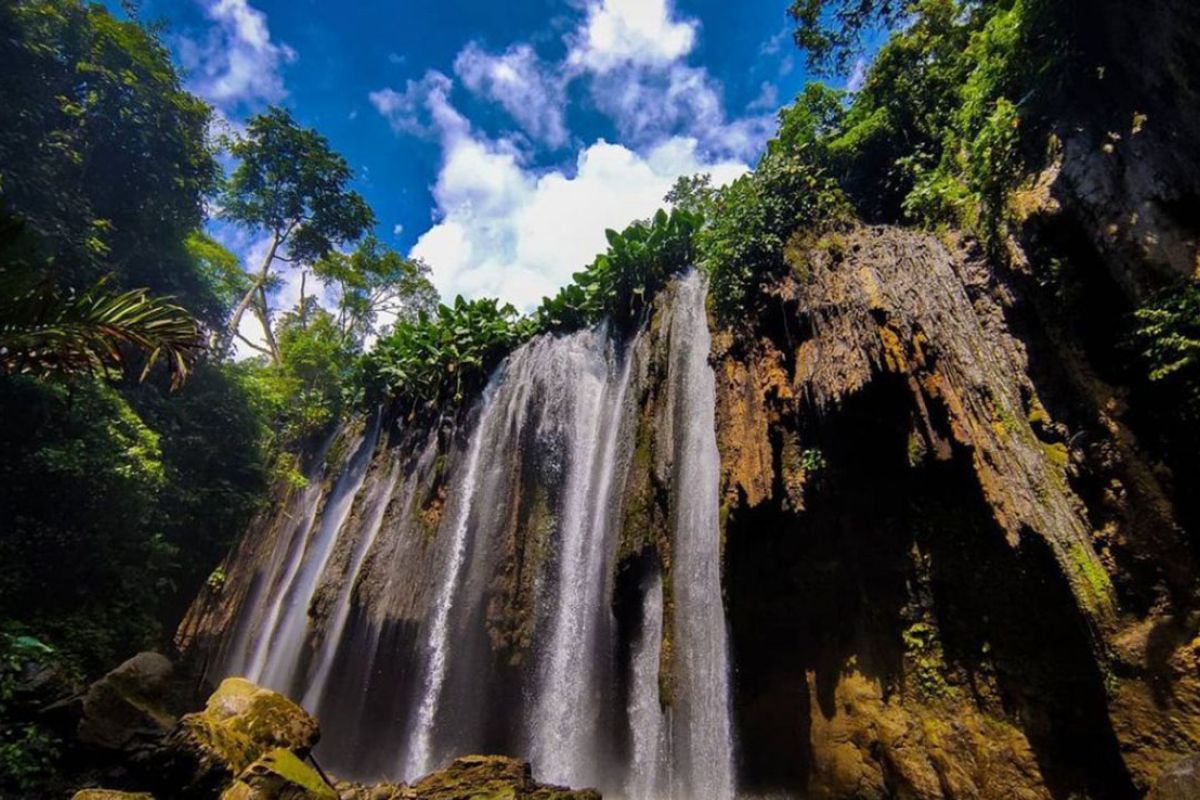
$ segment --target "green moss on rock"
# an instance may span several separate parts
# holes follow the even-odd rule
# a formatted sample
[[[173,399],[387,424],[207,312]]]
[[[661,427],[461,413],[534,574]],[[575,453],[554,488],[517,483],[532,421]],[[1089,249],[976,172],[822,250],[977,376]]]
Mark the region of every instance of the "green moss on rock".
[[[950,696],[952,688],[946,678],[946,667],[936,627],[924,622],[917,622],[904,629],[901,634],[904,645],[905,662],[910,672],[913,687],[926,699],[944,698]]]
[[[1090,547],[1080,541],[1071,545],[1070,558],[1094,610],[1109,608],[1113,603],[1113,586],[1107,573]]]
[[[539,784],[534,781],[529,763],[506,757],[473,755],[457,759],[444,769],[420,779],[409,789],[414,800],[600,800],[599,793],[591,789],[577,790]]]
[[[322,779],[318,773],[290,751],[280,748],[265,754],[246,769],[234,784],[221,795],[221,800],[338,800],[338,794]]]
[[[228,678],[208,700],[205,713],[231,730],[243,734],[261,751],[282,747],[306,754],[319,741],[319,728],[316,721],[301,707],[283,695],[258,686],[242,678]]]

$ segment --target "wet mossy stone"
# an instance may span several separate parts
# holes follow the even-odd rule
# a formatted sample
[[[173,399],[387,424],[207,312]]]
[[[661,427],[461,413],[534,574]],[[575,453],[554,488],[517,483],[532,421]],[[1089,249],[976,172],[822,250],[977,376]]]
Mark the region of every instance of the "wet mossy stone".
[[[163,761],[171,783],[185,787],[187,794],[215,796],[267,753],[279,749],[292,751],[299,759],[305,757],[319,739],[319,728],[316,721],[298,705],[279,693],[258,686],[242,678],[225,679],[208,701],[204,711],[185,715],[167,738],[163,748]]]
[[[300,706],[282,694],[260,687],[243,678],[229,678],[223,681],[208,701],[204,713],[229,728],[245,735],[263,752],[276,748],[285,748],[296,752],[302,756],[307,755],[319,740],[320,735],[318,723]]]
[[[446,768],[425,777],[413,784],[410,791],[414,800],[600,800],[600,794],[592,789],[576,790],[538,784],[534,781],[530,763],[507,757],[472,755],[457,759]]]
[[[338,800],[339,796],[316,771],[289,750],[278,748],[265,754],[246,769],[234,784],[221,795],[221,800]]]

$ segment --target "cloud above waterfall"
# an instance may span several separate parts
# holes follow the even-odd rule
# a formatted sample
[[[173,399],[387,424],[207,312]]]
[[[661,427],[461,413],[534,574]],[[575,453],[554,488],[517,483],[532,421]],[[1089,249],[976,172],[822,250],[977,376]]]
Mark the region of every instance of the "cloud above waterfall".
[[[704,67],[688,63],[702,33],[700,22],[680,15],[671,0],[587,0],[578,19],[561,40],[565,53],[556,62],[544,59],[532,42],[515,42],[499,52],[470,41],[454,60],[455,79],[439,70],[369,93],[370,102],[398,134],[436,140],[442,157],[432,192],[436,208],[431,226],[419,236],[410,254],[431,264],[433,281],[444,297],[494,295],[527,311],[564,284],[606,246],[604,231],[653,214],[678,176],[709,172],[720,185],[747,171],[774,125],[771,102],[752,104],[742,116],[729,116],[721,83]],[[608,119],[614,134],[581,141],[572,135],[569,122],[573,102]],[[516,128],[489,133],[485,124],[469,117],[463,96],[498,107]],[[541,156],[574,142],[570,157],[544,164]]]
[[[431,264],[433,281],[443,296],[497,296],[527,311],[570,280],[572,275],[606,247],[605,228],[621,228],[636,219],[648,217],[663,204],[663,197],[678,177],[707,171],[721,184],[747,171],[746,164],[733,158],[711,159],[702,154],[698,140],[684,136],[667,137],[642,152],[601,139],[580,150],[570,168],[541,170],[529,166],[527,153],[510,138],[492,139],[478,132],[448,100],[449,79],[439,74],[430,74],[398,91],[375,92],[371,101],[399,132],[435,132],[441,144],[442,162],[433,192],[437,208],[437,222],[420,236],[410,254]],[[419,103],[414,99],[421,91],[426,93]]]
[[[453,66],[456,73],[468,89],[501,105],[530,137],[551,147],[559,147],[566,143],[568,136],[565,120],[565,94],[568,80],[551,66],[541,60],[531,45],[524,43],[511,46],[501,54],[490,54],[472,41],[458,55]]]

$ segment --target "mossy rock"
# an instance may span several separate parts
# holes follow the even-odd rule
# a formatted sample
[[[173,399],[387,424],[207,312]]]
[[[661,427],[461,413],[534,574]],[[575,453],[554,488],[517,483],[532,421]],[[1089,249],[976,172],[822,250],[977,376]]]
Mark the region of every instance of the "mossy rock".
[[[286,748],[305,756],[319,740],[319,727],[316,721],[300,706],[281,694],[258,686],[244,678],[229,678],[224,680],[208,701],[204,713],[232,730],[245,735],[258,747],[260,753],[277,748]]]
[[[232,729],[204,712],[184,716],[166,740],[163,750],[164,767],[170,783],[179,786],[188,794],[215,796],[261,754],[262,750],[245,734]]]
[[[129,793],[120,791],[101,789],[87,789],[77,792],[72,798],[72,800],[154,800],[152,795],[144,793]]]
[[[538,784],[534,781],[529,763],[508,757],[472,755],[457,759],[444,769],[422,778],[411,787],[411,796],[416,800],[600,800],[600,794],[592,789],[576,790]]]
[[[260,687],[242,678],[225,679],[209,699],[204,711],[184,716],[164,743],[164,758],[171,781],[193,793],[216,795],[267,753],[280,749],[293,751],[300,758],[306,755],[319,739],[319,728],[315,720],[298,705],[279,693]]]
[[[221,795],[221,800],[338,800],[339,796],[316,771],[289,750],[278,748],[265,754],[246,769],[234,784]]]

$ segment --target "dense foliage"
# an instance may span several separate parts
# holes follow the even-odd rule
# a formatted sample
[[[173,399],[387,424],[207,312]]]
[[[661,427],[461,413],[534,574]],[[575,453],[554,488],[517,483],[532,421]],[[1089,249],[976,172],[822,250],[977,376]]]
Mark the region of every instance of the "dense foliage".
[[[390,334],[381,340],[367,359],[366,379],[374,397],[387,396],[404,408],[415,410],[427,408],[450,409],[461,403],[472,390],[476,389],[502,358],[529,335],[531,328],[510,304],[501,305],[494,299],[465,300],[459,295],[452,305],[440,305],[433,314],[422,312],[417,320],[399,323]]]
[[[869,220],[953,225],[973,230],[996,251],[1007,226],[1007,197],[1027,170],[1023,160],[1032,139],[1022,139],[1038,129],[1031,90],[1049,83],[1057,63],[1055,27],[1048,24],[1038,0],[981,3],[952,0],[920,0],[905,7],[908,25],[892,35],[879,52],[848,106],[839,107],[831,90],[811,87],[781,117],[781,141],[808,146],[816,163],[826,168],[850,197],[858,214]],[[853,4],[858,14],[868,6],[878,5],[876,20],[895,20],[897,4]]]
[[[210,324],[224,315],[222,305],[203,275],[192,269],[185,239],[203,220],[203,197],[216,187],[218,164],[206,140],[210,111],[202,102],[185,91],[163,45],[142,26],[117,20],[100,6],[71,0],[21,0],[0,4],[0,106],[5,110],[0,132],[0,208],[20,214],[46,267],[59,285],[82,288],[111,273],[122,288],[152,288],[157,294],[170,295]]]
[[[799,232],[814,233],[846,216],[848,208],[844,195],[825,170],[810,159],[805,146],[793,147],[776,147],[763,158],[754,172],[740,178],[717,193],[713,202],[711,222],[700,232],[698,244],[704,266],[710,274],[712,302],[728,323],[735,320],[741,312],[753,307],[758,288],[787,269],[784,252],[790,238]]]
[[[118,21],[100,7],[67,0],[27,0],[0,5],[0,102],[7,111],[0,132],[0,476],[0,793],[27,789],[52,765],[54,740],[24,708],[47,698],[22,698],[18,681],[32,662],[55,661],[63,674],[87,678],[140,648],[160,644],[162,627],[249,518],[266,488],[257,423],[243,424],[251,408],[240,386],[201,358],[201,327],[220,325],[226,312],[228,263],[200,233],[205,197],[216,187],[217,163],[207,138],[210,109],[183,90],[165,49],[153,34],[135,23]],[[174,381],[162,369],[144,370],[155,362],[174,368]],[[118,367],[137,366],[127,378]]]

